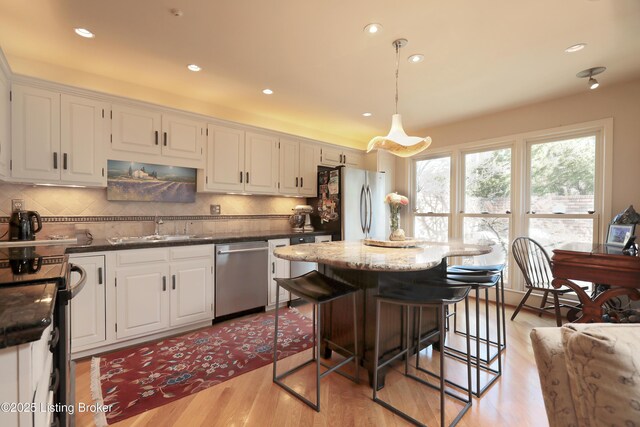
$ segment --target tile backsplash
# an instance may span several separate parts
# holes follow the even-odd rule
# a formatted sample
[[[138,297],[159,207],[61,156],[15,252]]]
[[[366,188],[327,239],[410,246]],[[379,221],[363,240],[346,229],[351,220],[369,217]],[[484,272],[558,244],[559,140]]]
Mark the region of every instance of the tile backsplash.
[[[160,226],[163,234],[184,233],[186,222],[190,234],[235,232],[245,230],[253,231],[268,230],[283,231],[289,229],[287,217],[295,205],[306,203],[305,199],[269,196],[227,195],[221,194],[197,193],[195,203],[132,202],[124,201],[107,201],[105,188],[77,188],[0,183],[0,217],[7,217],[11,215],[11,199],[24,199],[23,209],[37,211],[43,217],[55,217],[43,224],[42,238],[52,234],[73,235],[77,230],[88,229],[97,238],[117,236],[151,234],[154,230],[153,216],[170,217]],[[210,204],[221,205],[221,216],[210,216]],[[7,224],[0,225],[0,236],[6,231]],[[82,217],[74,221],[74,217]]]

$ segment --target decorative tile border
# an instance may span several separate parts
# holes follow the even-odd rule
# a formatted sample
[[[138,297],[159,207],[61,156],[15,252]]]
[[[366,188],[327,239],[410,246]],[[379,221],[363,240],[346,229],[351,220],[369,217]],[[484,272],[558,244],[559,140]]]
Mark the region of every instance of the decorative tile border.
[[[291,216],[287,214],[266,214],[264,215],[196,215],[174,216],[153,215],[139,216],[43,216],[42,221],[48,223],[82,223],[105,222],[124,222],[155,221],[156,217],[166,221],[200,221],[243,220],[278,219],[287,219]],[[11,217],[0,217],[0,223],[8,223]]]

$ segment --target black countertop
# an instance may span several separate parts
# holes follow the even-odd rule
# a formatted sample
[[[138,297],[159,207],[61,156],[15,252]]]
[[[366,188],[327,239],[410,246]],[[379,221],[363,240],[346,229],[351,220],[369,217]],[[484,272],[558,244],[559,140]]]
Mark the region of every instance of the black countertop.
[[[51,324],[57,289],[57,282],[45,282],[47,283],[5,287],[0,288],[0,348],[26,343],[40,339],[44,330]]]
[[[122,250],[146,248],[157,248],[177,246],[212,244],[233,243],[277,239],[308,236],[319,236],[332,234],[325,231],[319,231],[300,233],[281,231],[243,231],[232,233],[220,233],[208,235],[199,235],[198,237],[187,240],[174,240],[130,243],[122,244],[111,244],[105,239],[95,239],[88,243],[68,246],[66,252],[68,254]]]
[[[16,345],[38,340],[50,323],[55,304],[57,287],[67,268],[68,254],[147,248],[210,244],[230,243],[298,237],[328,235],[326,231],[308,232],[304,233],[260,231],[242,231],[244,232],[204,235],[195,239],[137,243],[112,245],[105,239],[95,239],[89,243],[64,246],[38,246],[36,240],[33,247],[13,248],[0,248],[0,348]]]

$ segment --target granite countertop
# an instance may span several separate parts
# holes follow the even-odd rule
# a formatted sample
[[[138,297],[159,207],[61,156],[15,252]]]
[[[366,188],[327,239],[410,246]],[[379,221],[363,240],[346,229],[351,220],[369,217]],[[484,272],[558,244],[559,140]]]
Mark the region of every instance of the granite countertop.
[[[440,243],[436,242],[421,242],[416,247],[402,248],[394,248],[370,246],[366,245],[361,241],[337,241],[315,244],[303,244],[278,248],[273,252],[277,257],[293,261],[315,262],[342,268],[373,271],[418,271],[433,268],[440,264],[443,258],[453,256],[473,256],[485,254],[491,252],[492,248],[488,246],[466,244],[459,242]]]
[[[40,339],[44,330],[50,325],[55,304],[56,292],[57,287],[55,283],[49,282],[48,283],[6,287],[0,288],[0,348],[3,348]]]
[[[66,254],[94,252],[148,248],[157,248],[177,246],[199,245],[206,244],[232,243],[296,237],[329,235],[332,233],[325,231],[316,231],[312,232],[298,233],[291,231],[242,231],[233,233],[223,233],[208,235],[199,235],[195,238],[187,240],[173,240],[163,241],[141,242],[122,244],[111,244],[105,239],[95,239],[88,243],[72,245],[67,246]]]

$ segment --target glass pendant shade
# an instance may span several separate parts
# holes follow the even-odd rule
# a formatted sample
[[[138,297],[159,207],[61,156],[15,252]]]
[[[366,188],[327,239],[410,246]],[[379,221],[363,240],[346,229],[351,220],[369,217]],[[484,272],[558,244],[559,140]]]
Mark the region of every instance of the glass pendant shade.
[[[421,152],[429,147],[432,141],[430,137],[423,137],[408,136],[403,128],[400,114],[394,114],[392,117],[392,125],[388,135],[375,137],[370,140],[367,148],[367,152],[377,149],[382,149],[400,157],[409,157]]]

